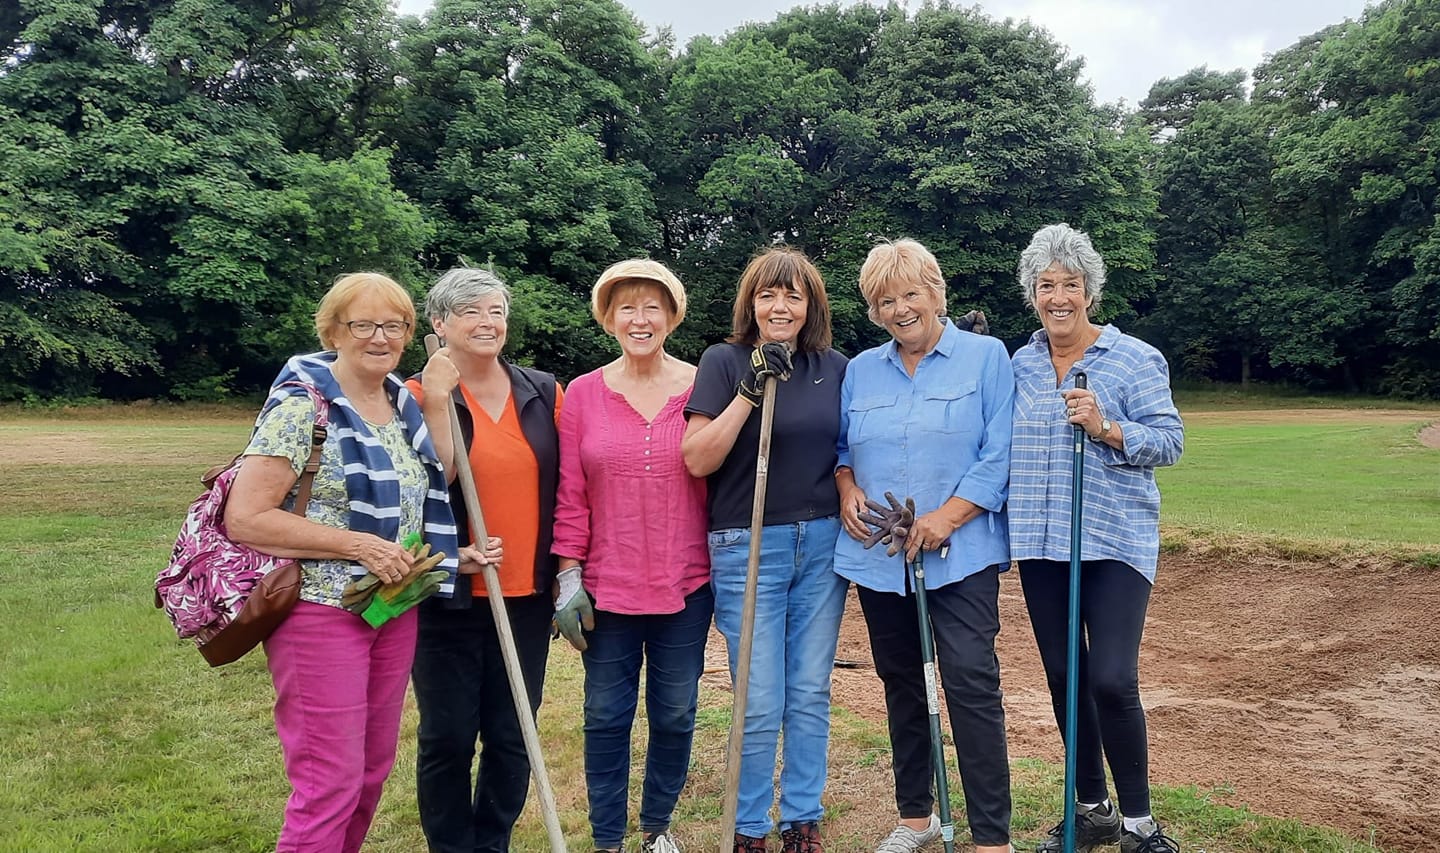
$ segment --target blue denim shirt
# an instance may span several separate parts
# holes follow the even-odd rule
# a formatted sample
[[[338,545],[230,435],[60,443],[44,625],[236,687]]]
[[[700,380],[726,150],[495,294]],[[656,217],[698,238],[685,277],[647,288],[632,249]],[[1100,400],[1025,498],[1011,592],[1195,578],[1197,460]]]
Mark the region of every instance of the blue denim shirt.
[[[1046,333],[1040,329],[1012,358],[1016,386],[1010,498],[1010,530],[1013,559],[1070,560],[1070,511],[1074,461],[1073,428],[1066,420],[1061,390],[1074,388],[1074,373],[1083,370],[1105,416],[1122,430],[1124,450],[1085,440],[1081,549],[1082,560],[1114,559],[1129,565],[1153,583],[1158,558],[1160,497],[1153,468],[1176,463],[1184,446],[1183,422],[1172,400],[1167,362],[1156,349],[1108,324],[1058,387]]]
[[[913,497],[920,515],[934,510],[951,497],[960,497],[986,510],[953,533],[947,558],[936,552],[925,552],[926,587],[935,588],[957,581],[997,563],[1008,569],[1007,523],[1004,511],[1010,462],[1013,377],[1004,345],[996,338],[959,331],[947,321],[937,346],[919,361],[913,377],[906,372],[894,341],[866,351],[851,361],[841,390],[841,428],[837,446],[838,466],[849,466],[865,495],[883,504],[886,490],[901,500]],[[835,571],[866,589],[904,593],[906,575],[901,556],[888,557],[882,545],[868,551],[842,530],[836,544]]]

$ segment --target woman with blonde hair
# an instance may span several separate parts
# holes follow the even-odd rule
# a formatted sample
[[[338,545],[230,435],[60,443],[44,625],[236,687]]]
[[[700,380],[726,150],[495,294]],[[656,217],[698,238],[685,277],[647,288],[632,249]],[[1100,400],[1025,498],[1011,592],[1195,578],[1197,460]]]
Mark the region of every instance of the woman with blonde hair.
[[[619,358],[571,381],[560,417],[561,474],[552,551],[560,559],[556,627],[581,653],[585,670],[584,721],[586,776],[594,847],[600,851],[621,851],[626,828],[631,735],[643,665],[649,733],[639,817],[644,852],[675,853],[678,848],[670,833],[671,815],[687,778],[706,640],[713,609],[705,534],[705,483],[686,472],[680,449],[695,367],[666,353],[664,342],[685,317],[686,293],[676,275],[653,260],[634,259],[617,262],[601,274],[592,291],[592,311],[597,322],[619,342]]]
[[[999,574],[1009,568],[1004,508],[1009,470],[1013,384],[1005,347],[997,338],[966,333],[947,317],[945,281],[934,254],[915,240],[903,239],[874,246],[861,269],[858,281],[872,321],[890,333],[892,341],[857,355],[850,364],[841,392],[841,428],[836,473],[845,535],[837,541],[835,571],[856,584],[878,677],[883,681],[893,759],[898,824],[877,848],[882,853],[908,853],[940,839],[942,825],[934,813],[936,768],[932,757],[920,631],[932,630],[964,794],[969,828],[979,853],[1008,852],[1011,803],[1007,747],[995,641],[999,627]],[[926,551],[924,567],[930,625],[919,623],[915,591],[903,563],[883,548],[866,549],[863,544],[871,532],[860,517],[867,503],[887,492],[914,500],[916,517],[902,546],[907,561]]]
[[[819,829],[828,752],[830,680],[847,583],[832,571],[835,541],[839,531],[839,500],[833,477],[839,422],[839,391],[847,359],[831,347],[830,309],[821,274],[802,252],[784,247],[765,251],[751,261],[740,278],[729,341],[709,347],[702,357],[686,412],[689,420],[681,448],[689,471],[708,480],[708,541],[715,592],[716,626],[727,639],[732,679],[736,670],[750,545],[762,391],[768,377],[778,379],[764,516],[734,846],[736,853],[764,852],[771,822],[777,742],[784,731],[780,802],[781,849],[787,853],[821,853]]]

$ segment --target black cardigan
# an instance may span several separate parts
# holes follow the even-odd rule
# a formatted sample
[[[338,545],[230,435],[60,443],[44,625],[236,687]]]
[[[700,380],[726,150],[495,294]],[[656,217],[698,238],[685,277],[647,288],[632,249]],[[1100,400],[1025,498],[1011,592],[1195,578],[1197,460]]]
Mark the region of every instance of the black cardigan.
[[[501,361],[510,375],[512,392],[522,432],[535,455],[539,471],[540,516],[534,572],[534,586],[537,594],[549,592],[557,569],[557,558],[550,553],[553,540],[553,529],[559,474],[559,447],[554,412],[557,395],[557,380],[552,374]],[[423,604],[439,602],[444,609],[467,609],[471,607],[474,595],[472,580],[477,575],[457,575],[454,596],[448,599],[433,597]],[[450,486],[450,501],[457,525],[460,545],[470,545],[470,526],[459,478]],[[474,435],[473,417],[467,406],[461,389],[457,386],[452,394],[466,447],[457,451],[467,453]]]

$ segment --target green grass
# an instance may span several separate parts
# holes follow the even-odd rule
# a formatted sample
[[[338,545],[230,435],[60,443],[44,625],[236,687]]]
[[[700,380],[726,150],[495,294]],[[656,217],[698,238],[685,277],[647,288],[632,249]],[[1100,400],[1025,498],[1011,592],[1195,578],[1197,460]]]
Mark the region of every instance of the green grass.
[[[235,453],[247,433],[248,413],[162,407],[121,413],[0,413],[0,710],[4,739],[0,795],[0,851],[260,851],[272,849],[287,791],[270,717],[271,690],[261,654],[212,671],[151,605],[151,582],[163,563],[201,468]],[[1425,496],[1405,507],[1400,475],[1434,478],[1433,459],[1405,447],[1406,428],[1358,426],[1328,439],[1310,432],[1271,432],[1196,422],[1186,462],[1165,479],[1167,517],[1180,512],[1223,529],[1233,526],[1219,505],[1268,480],[1249,470],[1244,491],[1232,485],[1244,466],[1298,465],[1333,497],[1309,496],[1304,513],[1282,508],[1240,511],[1246,531],[1305,535],[1301,515],[1333,510],[1331,524],[1349,513],[1373,519],[1394,500],[1421,525]],[[833,852],[868,850],[893,820],[888,743],[884,729],[838,709],[835,715],[826,834]],[[1368,842],[1222,805],[1226,790],[1156,788],[1157,810],[1190,851],[1376,851]],[[580,726],[582,675],[577,654],[560,644],[553,649],[540,725],[548,766],[571,849],[588,849]],[[681,841],[694,851],[717,846],[730,693],[707,686],[702,693],[691,779],[676,815]],[[366,849],[374,852],[424,849],[415,809],[413,706],[405,716],[401,750]],[[1035,840],[1059,814],[1060,767],[1016,756],[1014,764],[1014,825],[1018,839]],[[543,828],[533,801],[517,828],[516,851],[547,850]],[[1290,501],[1285,477],[1274,475],[1269,501]],[[1414,538],[1398,521],[1384,536]],[[952,798],[959,816],[962,804],[952,765]],[[636,737],[635,756],[643,756],[644,734]],[[1319,441],[1327,453],[1305,451]]]
[[[1243,413],[1191,418],[1187,423],[1186,452],[1177,465],[1158,471],[1165,525],[1202,536],[1254,538],[1324,550],[1363,550],[1408,555],[1424,561],[1440,542],[1440,450],[1423,447],[1415,440],[1418,432],[1433,416],[1375,418],[1356,410],[1351,417],[1327,417],[1317,422],[1268,414],[1248,419]]]

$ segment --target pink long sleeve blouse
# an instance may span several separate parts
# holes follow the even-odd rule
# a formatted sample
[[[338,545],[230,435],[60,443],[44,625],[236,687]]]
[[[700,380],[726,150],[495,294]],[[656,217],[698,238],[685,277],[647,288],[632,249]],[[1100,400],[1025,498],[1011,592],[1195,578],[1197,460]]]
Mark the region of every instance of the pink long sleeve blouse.
[[[690,476],[683,463],[680,447],[686,421],[683,414],[691,389],[670,398],[655,419],[648,423],[623,396],[606,385],[600,368],[575,379],[567,390],[559,421],[560,473],[552,553],[583,562],[583,584],[600,610],[631,615],[676,613],[683,609],[685,597],[709,581],[705,481]]]

